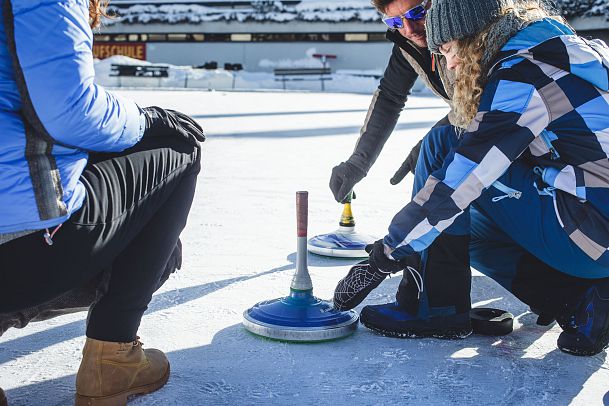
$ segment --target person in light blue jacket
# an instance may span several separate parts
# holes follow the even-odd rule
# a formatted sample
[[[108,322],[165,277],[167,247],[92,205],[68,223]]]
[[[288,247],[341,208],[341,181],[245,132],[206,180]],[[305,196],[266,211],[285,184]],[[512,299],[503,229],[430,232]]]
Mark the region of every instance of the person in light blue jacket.
[[[201,159],[200,142],[205,140],[201,126],[185,114],[156,107],[143,108],[96,85],[92,49],[92,30],[104,12],[99,0],[0,0],[0,230],[0,313],[16,311],[53,300],[70,290],[86,284],[96,283],[100,293],[89,311],[83,359],[77,375],[77,404],[123,404],[130,395],[149,392],[162,387],[169,377],[169,364],[164,354],[157,350],[143,350],[136,334],[143,314],[154,292],[180,264],[181,252],[180,234],[185,225],[192,201]]]

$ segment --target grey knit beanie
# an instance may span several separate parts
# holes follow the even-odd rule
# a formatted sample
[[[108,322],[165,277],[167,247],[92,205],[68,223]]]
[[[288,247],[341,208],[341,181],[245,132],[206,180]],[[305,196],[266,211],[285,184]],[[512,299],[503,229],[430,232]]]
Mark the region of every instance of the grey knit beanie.
[[[489,24],[497,18],[504,7],[513,6],[514,2],[511,0],[432,0],[432,4],[426,15],[426,27],[427,43],[431,52],[439,53],[439,47],[443,44],[452,41],[472,36],[480,32]]]

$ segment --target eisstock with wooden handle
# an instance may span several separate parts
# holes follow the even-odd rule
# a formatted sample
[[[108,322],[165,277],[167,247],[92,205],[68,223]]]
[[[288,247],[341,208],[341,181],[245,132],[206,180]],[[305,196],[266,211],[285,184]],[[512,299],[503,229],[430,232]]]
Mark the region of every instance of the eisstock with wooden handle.
[[[295,273],[291,283],[289,296],[260,302],[249,309],[245,310],[243,316],[243,324],[246,329],[256,335],[277,340],[291,342],[314,342],[334,340],[347,336],[354,332],[357,327],[359,317],[353,310],[344,312],[336,310],[331,302],[321,300],[313,296],[313,285],[308,269],[307,254],[308,192],[299,190],[296,194],[297,257]]]

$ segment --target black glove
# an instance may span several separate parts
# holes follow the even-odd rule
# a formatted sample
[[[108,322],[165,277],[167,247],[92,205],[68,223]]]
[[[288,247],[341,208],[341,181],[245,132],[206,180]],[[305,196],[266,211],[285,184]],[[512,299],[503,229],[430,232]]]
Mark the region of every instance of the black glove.
[[[354,165],[347,161],[348,162],[343,162],[333,168],[329,184],[329,186],[333,194],[336,201],[342,204],[346,198],[356,184],[366,176],[365,172]]]
[[[153,106],[142,109],[146,118],[146,130],[143,136],[159,136],[176,135],[182,137],[196,147],[199,142],[205,141],[205,137],[202,129],[197,122],[186,114],[177,111],[161,108],[156,106]]]
[[[364,248],[369,255],[369,263],[371,267],[386,273],[395,273],[400,271],[411,265],[412,259],[406,256],[405,260],[398,261],[390,259],[385,255],[383,241],[382,239],[368,245]]]
[[[391,185],[395,185],[402,181],[406,175],[410,172],[415,173],[415,169],[419,155],[422,142],[422,138],[412,149],[406,159],[401,166],[390,180]]]

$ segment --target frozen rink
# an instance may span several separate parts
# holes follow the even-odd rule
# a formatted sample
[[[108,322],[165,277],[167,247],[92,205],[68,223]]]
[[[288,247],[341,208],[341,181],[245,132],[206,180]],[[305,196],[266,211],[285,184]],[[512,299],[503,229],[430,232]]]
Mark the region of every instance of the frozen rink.
[[[146,348],[160,348],[168,354],[172,371],[168,384],[158,392],[133,400],[132,405],[442,405],[446,404],[497,405],[609,405],[609,365],[605,352],[593,357],[575,357],[561,353],[555,345],[560,329],[535,326],[535,318],[525,306],[491,280],[476,273],[473,279],[472,305],[489,305],[511,311],[516,316],[514,333],[502,338],[473,336],[457,342],[432,339],[403,340],[381,337],[360,326],[354,335],[342,340],[323,344],[288,344],[258,338],[245,331],[241,324],[243,310],[259,301],[288,295],[296,257],[295,191],[309,190],[309,237],[336,229],[342,207],[335,202],[327,185],[332,167],[350,156],[370,101],[370,95],[321,93],[158,91],[120,91],[143,106],[157,105],[191,114],[201,123],[209,139],[203,144],[203,169],[187,227],[182,235],[184,254],[183,267],[156,293],[138,331]],[[72,405],[75,379],[84,340],[85,312],[30,325],[22,330],[11,329],[0,340],[0,385],[7,393],[10,405]],[[414,144],[448,111],[444,103],[432,97],[411,97],[396,130],[369,175],[355,189],[358,196],[353,205],[358,230],[382,237],[393,215],[407,202],[411,192],[412,174],[396,187],[388,182]],[[356,261],[331,259],[308,255],[315,296],[330,299],[335,285]],[[360,305],[392,301],[400,276],[388,279]]]

